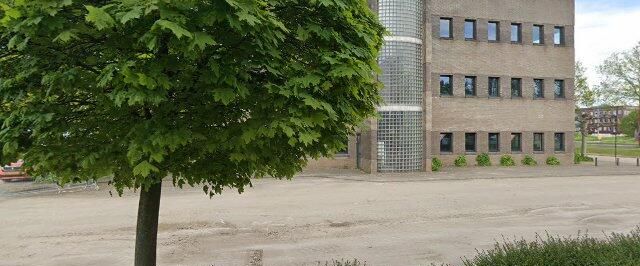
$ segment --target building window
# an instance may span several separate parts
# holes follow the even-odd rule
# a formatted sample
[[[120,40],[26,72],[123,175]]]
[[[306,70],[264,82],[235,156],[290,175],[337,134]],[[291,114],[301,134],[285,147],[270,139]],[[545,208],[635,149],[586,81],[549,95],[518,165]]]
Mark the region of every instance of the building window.
[[[522,97],[522,79],[518,78],[512,78],[511,81],[511,96],[514,98],[518,98]]]
[[[500,134],[498,133],[490,133],[488,134],[489,152],[498,152],[500,151],[500,147],[499,142]]]
[[[499,24],[499,22],[489,22],[488,25],[488,41],[492,41],[496,42],[499,41],[500,37]]]
[[[544,80],[540,79],[534,79],[534,99],[539,99],[544,98]]]
[[[465,20],[464,31],[465,39],[468,40],[475,40],[476,38],[476,21],[474,20]]]
[[[554,136],[554,148],[555,152],[564,152],[565,150],[565,134],[563,133],[555,133]]]
[[[544,134],[542,133],[534,133],[533,146],[534,153],[535,152],[543,152],[544,150]]]
[[[564,45],[565,43],[565,32],[564,27],[555,27],[554,30],[554,44],[557,45]]]
[[[465,77],[465,95],[468,96],[476,96],[476,77],[472,77],[468,76],[469,77]]]
[[[511,42],[516,43],[521,43],[522,41],[522,24],[513,23],[512,25],[511,23]]]
[[[453,96],[453,90],[452,83],[453,77],[449,75],[443,75],[441,76],[440,77],[440,95],[443,96]]]
[[[452,19],[448,18],[441,18],[440,21],[440,37],[443,38],[447,38],[449,39],[453,37],[452,34]]]
[[[540,25],[534,25],[533,28],[532,34],[533,40],[533,44],[544,44],[544,26]]]
[[[514,152],[522,152],[522,134],[520,133],[512,133],[511,136],[511,151]]]
[[[477,151],[476,144],[477,137],[476,133],[466,133],[465,136],[465,148],[466,152],[471,153],[473,153]]]
[[[440,152],[443,153],[449,153],[453,152],[453,134],[451,133],[441,133],[440,136]]]
[[[497,77],[489,77],[489,82],[488,93],[489,97],[500,97],[500,79]]]
[[[557,99],[561,99],[565,98],[565,85],[564,80],[555,80],[555,88],[554,92],[556,100]]]

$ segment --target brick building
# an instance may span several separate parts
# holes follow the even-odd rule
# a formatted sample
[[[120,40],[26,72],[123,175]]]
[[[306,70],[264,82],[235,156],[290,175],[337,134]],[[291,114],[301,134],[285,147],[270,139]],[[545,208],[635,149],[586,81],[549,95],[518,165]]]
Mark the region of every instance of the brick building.
[[[382,72],[378,79],[386,85],[382,93],[385,104],[379,107],[379,118],[367,122],[359,134],[350,141],[348,151],[334,159],[325,159],[310,163],[311,168],[322,167],[359,168],[368,172],[395,172],[428,171],[432,157],[438,157],[448,166],[460,155],[466,155],[472,165],[476,154],[489,153],[496,164],[502,154],[510,154],[519,162],[524,155],[532,155],[540,162],[553,155],[559,158],[564,165],[573,161],[574,103],[574,0],[368,0],[390,33],[386,38],[379,60]]]
[[[633,111],[638,109],[637,107],[629,106],[599,106],[601,107],[582,108],[581,110],[582,116],[587,118],[587,130],[589,134],[603,134],[608,135],[617,134],[621,134],[620,126],[623,118],[631,114]]]

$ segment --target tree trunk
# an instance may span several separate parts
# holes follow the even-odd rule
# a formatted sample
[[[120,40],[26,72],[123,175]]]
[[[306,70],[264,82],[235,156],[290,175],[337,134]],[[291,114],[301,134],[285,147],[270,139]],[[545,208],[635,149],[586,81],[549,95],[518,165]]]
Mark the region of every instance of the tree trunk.
[[[581,132],[581,155],[583,159],[586,155],[586,135],[584,130],[582,131]]]
[[[637,118],[637,129],[638,135],[636,136],[638,143],[639,147],[640,145],[640,100],[638,101]]]
[[[136,236],[135,255],[135,266],[156,266],[156,252],[157,240],[158,222],[162,182],[160,182],[152,185],[147,192],[141,188],[138,211]]]

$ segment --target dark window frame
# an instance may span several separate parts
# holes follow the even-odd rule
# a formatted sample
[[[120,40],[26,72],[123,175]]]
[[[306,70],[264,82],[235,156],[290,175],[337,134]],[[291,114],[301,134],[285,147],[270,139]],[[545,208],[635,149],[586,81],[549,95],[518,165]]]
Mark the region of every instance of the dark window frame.
[[[477,152],[477,133],[465,133],[465,153],[470,154],[478,153]],[[473,138],[473,149],[469,149],[469,143],[466,141],[468,141],[470,136],[474,137]]]
[[[544,99],[545,97],[545,84],[544,79],[534,79],[534,83],[533,98],[536,99]],[[542,95],[538,96],[537,91],[537,82],[540,81],[541,86],[540,91],[541,89],[541,94]]]
[[[554,95],[555,99],[566,99],[566,85],[565,80],[564,80],[556,79],[558,80],[554,80]],[[558,84],[562,84],[560,88],[561,94],[558,94]]]
[[[555,26],[554,29],[554,45],[558,46],[562,46],[566,45],[566,34],[565,27],[563,26]],[[556,42],[556,31],[559,31],[559,38],[558,42]]]
[[[451,40],[453,39],[453,19],[448,17],[441,17],[439,20],[439,35],[440,39],[444,39]],[[448,30],[448,36],[443,36],[442,31],[442,26],[443,21],[448,21],[449,25]]]
[[[471,19],[467,19],[465,20],[464,29],[464,36],[465,40],[470,41],[477,40],[477,20]],[[468,38],[467,35],[467,23],[472,23],[472,38]]]
[[[523,152],[522,145],[522,133],[511,133],[511,152],[514,153],[519,153]],[[517,145],[518,146],[514,147],[514,142],[516,135],[517,137]]]
[[[566,137],[565,133],[559,132],[558,133],[554,133],[554,152],[559,153],[567,152],[566,151]],[[560,143],[558,143],[558,137],[562,138],[561,139]],[[557,145],[560,144],[560,146]]]
[[[488,97],[491,98],[499,98],[501,97],[500,84],[500,77],[489,77],[488,80]],[[497,95],[492,95],[492,81],[495,80],[496,80],[497,91]]]
[[[512,78],[511,81],[511,97],[514,98],[522,98],[522,78]],[[518,83],[518,94],[516,95],[514,95],[514,81],[517,81]]]
[[[544,153],[545,148],[544,139],[544,133],[534,133],[533,136],[533,145],[532,145],[534,153]],[[540,136],[540,149],[536,149],[536,137],[539,136]]]
[[[500,42],[501,38],[500,26],[500,22],[498,21],[488,21],[487,28],[487,38],[488,42],[493,42],[495,43]],[[496,34],[496,38],[495,40],[491,40],[490,37],[490,28],[492,24],[495,24],[496,26],[496,30],[495,28]]]
[[[453,81],[454,83],[453,75],[440,75],[439,80],[440,96],[449,97],[450,97],[454,96],[454,92]],[[443,82],[443,78],[448,78],[449,80],[450,94],[444,94],[443,92],[444,86]]]
[[[545,43],[544,37],[545,37],[544,29],[544,25],[536,24],[533,25],[532,34],[532,43],[535,45],[544,45]],[[535,41],[535,28],[539,28],[539,41],[537,44]]]
[[[516,44],[521,44],[523,39],[522,36],[522,23],[511,23],[511,31],[512,33],[510,37],[511,39],[511,43]],[[513,32],[514,26],[517,27],[517,34],[516,32],[517,39],[515,42],[513,39]]]
[[[440,133],[440,153],[448,154],[449,153],[453,153],[453,133]],[[449,137],[450,142],[447,146],[443,146],[443,140],[447,137]],[[447,149],[443,149],[446,147],[448,147]]]
[[[465,76],[465,82],[464,86],[465,92],[465,97],[476,97],[477,95],[477,77],[475,76]],[[468,80],[472,80],[473,82],[473,92],[472,94],[468,94],[468,90],[467,83]]]
[[[491,153],[499,153],[501,149],[500,148],[500,133],[488,133],[488,151]],[[492,136],[497,136],[497,138],[496,149],[492,149]]]

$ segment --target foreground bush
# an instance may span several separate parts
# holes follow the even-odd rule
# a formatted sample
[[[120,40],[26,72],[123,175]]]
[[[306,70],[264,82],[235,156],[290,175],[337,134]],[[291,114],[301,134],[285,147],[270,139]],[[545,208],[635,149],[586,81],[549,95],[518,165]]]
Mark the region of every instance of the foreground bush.
[[[516,164],[512,156],[508,155],[503,155],[500,160],[500,161],[501,166],[509,167],[517,165]]]
[[[492,165],[490,157],[487,153],[482,153],[484,154],[477,155],[476,160],[478,166],[490,166]]]
[[[324,264],[320,262],[319,261],[318,266],[366,266],[366,262],[361,262],[356,259],[352,261],[350,260],[339,260],[341,261],[334,260],[326,262]]]
[[[535,166],[537,165],[537,161],[531,156],[530,155],[526,155],[522,160],[522,165],[529,166]]]
[[[467,159],[465,155],[461,155],[457,157],[454,163],[456,167],[462,167],[467,166]]]
[[[574,156],[574,163],[576,164],[580,164],[582,162],[593,162],[594,160],[593,158],[585,155],[584,156],[578,153],[577,152]]]
[[[552,166],[556,166],[560,165],[560,162],[558,158],[554,156],[551,156],[547,158],[546,163],[548,165]]]
[[[538,236],[536,241],[528,242],[524,240],[502,243],[496,243],[493,250],[480,252],[474,259],[464,259],[463,266],[505,266],[509,265],[528,266],[537,266],[541,265],[552,266],[612,265],[640,265],[640,227],[628,234],[613,234],[603,239],[597,239],[585,235],[572,238],[561,238],[547,235],[545,238]]]
[[[433,172],[439,172],[443,165],[441,160],[435,157],[433,158],[432,159],[432,167],[431,167]]]

